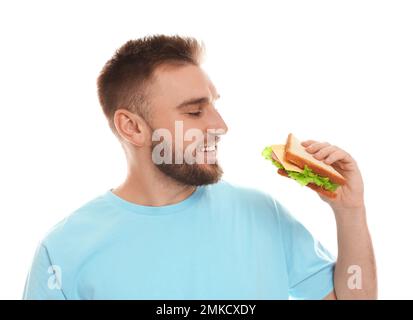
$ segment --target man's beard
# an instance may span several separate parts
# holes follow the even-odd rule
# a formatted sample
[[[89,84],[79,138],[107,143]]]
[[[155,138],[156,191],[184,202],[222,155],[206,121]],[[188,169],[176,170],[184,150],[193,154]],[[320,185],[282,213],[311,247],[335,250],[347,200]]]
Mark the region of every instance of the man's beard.
[[[177,182],[183,185],[199,186],[217,183],[221,179],[223,172],[217,161],[211,164],[199,164],[195,163],[191,164],[185,163],[185,161],[181,164],[174,163],[176,158],[173,150],[172,159],[173,159],[172,164],[168,164],[164,163],[158,164],[154,163],[157,168],[163,173]],[[159,142],[152,142],[151,153],[155,147]]]

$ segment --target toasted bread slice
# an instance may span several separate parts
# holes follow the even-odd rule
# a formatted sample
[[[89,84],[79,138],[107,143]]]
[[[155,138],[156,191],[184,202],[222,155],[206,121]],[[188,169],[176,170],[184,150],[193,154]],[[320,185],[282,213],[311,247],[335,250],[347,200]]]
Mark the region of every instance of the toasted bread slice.
[[[337,196],[336,192],[330,191],[323,188],[313,183],[310,183],[306,185],[306,186],[312,189],[318,193],[333,199],[337,197]],[[285,177],[290,178],[285,170],[279,168],[277,172],[281,175]]]
[[[331,166],[326,164],[322,161],[315,159],[312,154],[306,151],[299,141],[295,136],[290,133],[288,137],[285,149],[285,159],[290,162],[303,169],[306,165],[316,173],[324,177],[328,177],[331,181],[340,185],[344,185],[346,182],[345,178],[337,171]]]

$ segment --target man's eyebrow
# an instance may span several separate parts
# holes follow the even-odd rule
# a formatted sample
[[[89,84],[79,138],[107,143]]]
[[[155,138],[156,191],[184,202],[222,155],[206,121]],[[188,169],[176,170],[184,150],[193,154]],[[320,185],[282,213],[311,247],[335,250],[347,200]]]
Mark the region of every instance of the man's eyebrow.
[[[180,109],[188,106],[193,105],[205,104],[210,103],[210,98],[208,97],[199,97],[195,98],[191,98],[186,100],[179,104],[176,108]],[[221,95],[217,95],[214,99],[215,100],[219,99]]]

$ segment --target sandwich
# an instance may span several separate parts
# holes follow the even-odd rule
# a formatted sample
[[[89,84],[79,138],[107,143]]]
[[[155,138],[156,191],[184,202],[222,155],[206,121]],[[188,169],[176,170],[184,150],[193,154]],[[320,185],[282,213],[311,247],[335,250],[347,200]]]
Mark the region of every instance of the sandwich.
[[[325,164],[324,162],[314,158],[301,144],[301,143],[294,135],[289,133],[286,144],[271,145],[265,148],[262,153],[265,159],[269,160],[278,168],[277,172],[281,175],[292,179],[296,181],[301,185],[306,186],[323,195],[330,198],[334,198],[338,195],[336,192],[338,188],[346,183],[345,178],[330,165]]]

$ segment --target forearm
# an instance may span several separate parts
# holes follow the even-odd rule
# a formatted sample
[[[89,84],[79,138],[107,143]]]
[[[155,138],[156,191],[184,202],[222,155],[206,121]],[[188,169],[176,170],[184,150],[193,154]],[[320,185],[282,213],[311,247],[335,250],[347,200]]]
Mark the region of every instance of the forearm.
[[[334,276],[334,282],[335,292],[337,299],[377,299],[377,285],[376,268],[373,248],[367,224],[365,207],[348,210],[334,210],[337,226],[338,250],[338,256]]]

